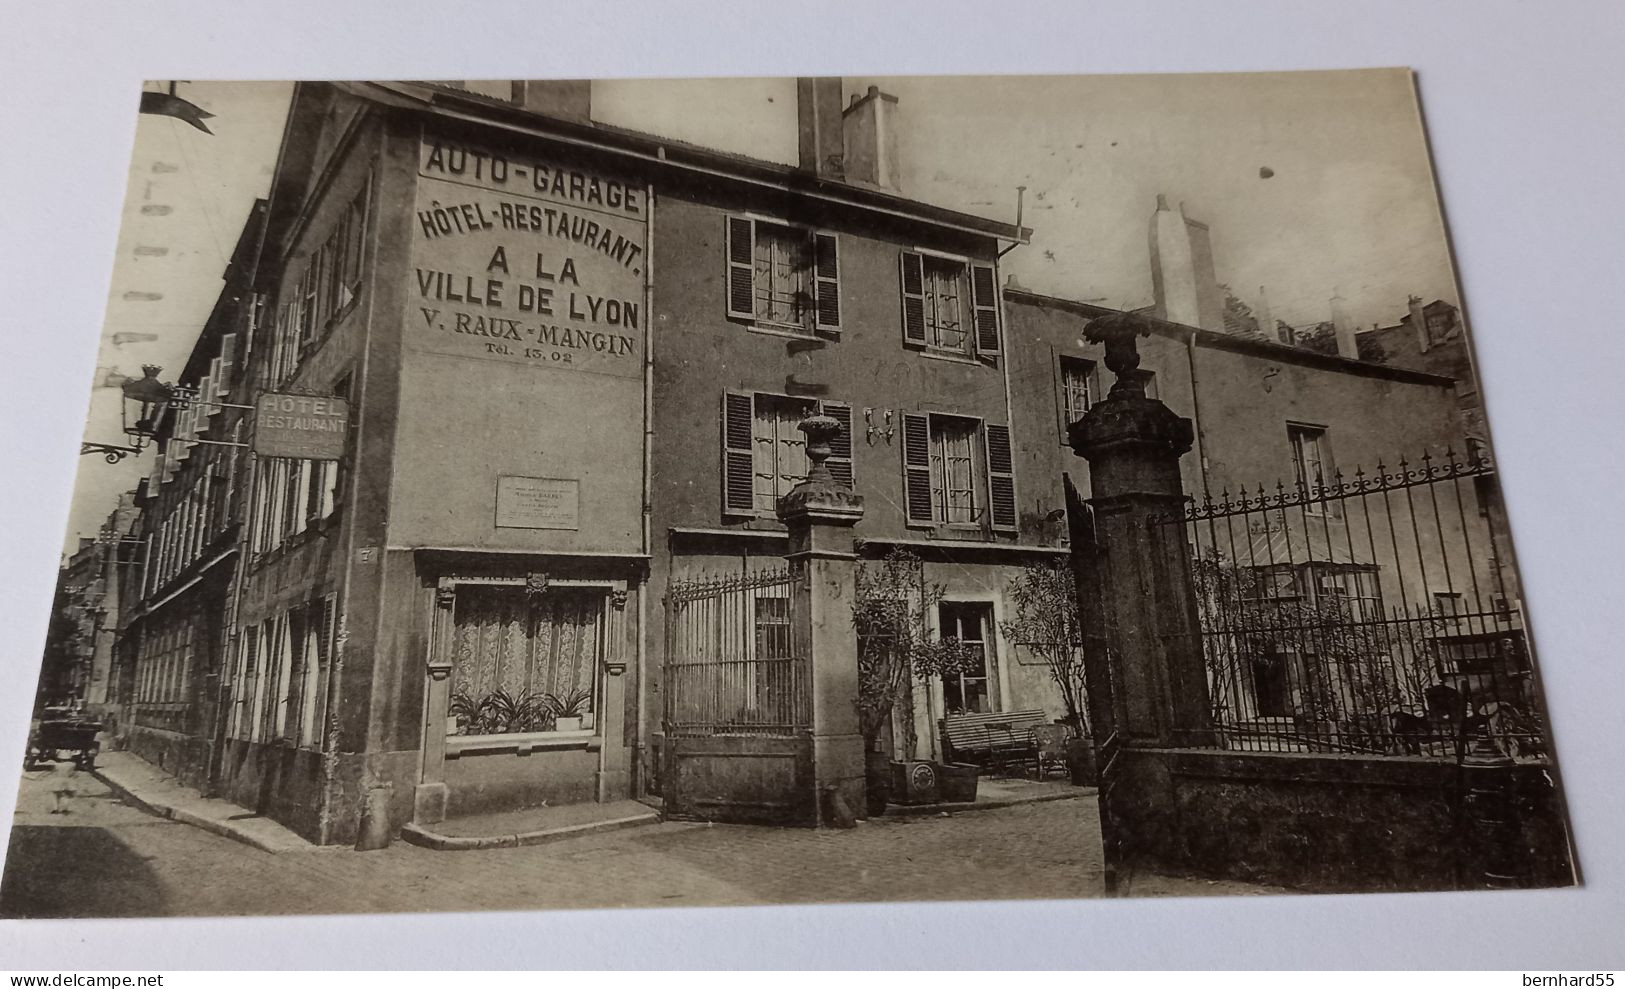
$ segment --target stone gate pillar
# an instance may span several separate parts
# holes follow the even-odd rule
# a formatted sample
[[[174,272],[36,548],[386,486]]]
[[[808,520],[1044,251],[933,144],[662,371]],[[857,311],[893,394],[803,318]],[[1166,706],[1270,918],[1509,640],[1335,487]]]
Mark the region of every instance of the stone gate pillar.
[[[798,646],[809,650],[814,778],[818,824],[836,823],[832,797],[837,792],[848,811],[856,815],[864,806],[864,747],[857,716],[858,678],[857,644],[852,619],[855,557],[852,527],[863,517],[863,498],[832,476],[824,462],[831,454],[830,443],[843,428],[835,418],[813,415],[797,427],[807,436],[808,477],[779,500],[777,514],[790,530],[789,563],[798,578],[792,589],[792,633]]]
[[[1187,507],[1178,463],[1193,445],[1193,424],[1144,392],[1152,373],[1140,369],[1136,339],[1149,333],[1143,318],[1121,313],[1092,321],[1086,337],[1105,346],[1105,364],[1117,377],[1108,395],[1068,428],[1072,449],[1088,461],[1097,549],[1089,567],[1095,586],[1082,591],[1097,595],[1107,648],[1104,659],[1110,679],[1112,724],[1095,728],[1102,734],[1115,728],[1126,743],[1164,747],[1204,741],[1211,728],[1207,678],[1191,576],[1191,562],[1183,524],[1148,525],[1148,517],[1159,514],[1179,517]]]

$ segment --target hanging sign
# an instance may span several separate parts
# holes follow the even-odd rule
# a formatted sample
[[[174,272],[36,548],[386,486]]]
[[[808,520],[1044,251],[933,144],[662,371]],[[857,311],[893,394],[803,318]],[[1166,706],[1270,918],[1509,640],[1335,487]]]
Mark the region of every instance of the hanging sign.
[[[316,460],[339,460],[345,453],[349,423],[349,409],[347,400],[332,397],[271,393],[265,393],[257,400],[252,449],[258,456]]]

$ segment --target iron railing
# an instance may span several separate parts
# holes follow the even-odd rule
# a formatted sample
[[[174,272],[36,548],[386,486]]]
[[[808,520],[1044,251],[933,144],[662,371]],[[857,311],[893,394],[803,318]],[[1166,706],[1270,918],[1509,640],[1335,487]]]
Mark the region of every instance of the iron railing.
[[[666,595],[666,648],[664,694],[664,725],[667,736],[738,734],[780,736],[806,731],[811,728],[811,688],[809,654],[802,629],[803,596],[797,593],[803,575],[790,569],[780,568],[741,574],[674,580]]]
[[[1506,543],[1507,535],[1490,462],[1480,455],[1460,460],[1452,453],[1333,476],[1204,497],[1180,513],[1148,519],[1154,533],[1182,532],[1209,689],[1213,727],[1186,731],[1188,744],[1256,751],[1315,751],[1459,758],[1471,740],[1486,732],[1514,757],[1540,759],[1547,751],[1545,724]],[[1194,644],[1169,641],[1170,648],[1190,648]]]

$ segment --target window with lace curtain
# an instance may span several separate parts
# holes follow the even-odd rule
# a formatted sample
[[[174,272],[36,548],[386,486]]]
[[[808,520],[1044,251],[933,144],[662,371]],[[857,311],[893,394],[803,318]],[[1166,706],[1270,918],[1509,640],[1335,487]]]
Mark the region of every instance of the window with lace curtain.
[[[589,730],[594,726],[597,701],[597,675],[602,639],[604,591],[579,588],[553,588],[537,595],[521,585],[462,585],[456,592],[452,638],[452,694],[446,732],[452,735],[487,735]]]

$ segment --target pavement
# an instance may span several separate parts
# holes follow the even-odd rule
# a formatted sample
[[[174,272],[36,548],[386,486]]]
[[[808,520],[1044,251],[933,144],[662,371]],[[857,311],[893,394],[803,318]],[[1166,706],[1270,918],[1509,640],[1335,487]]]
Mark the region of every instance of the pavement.
[[[326,850],[275,821],[252,812],[228,800],[205,797],[178,782],[174,777],[137,756],[126,751],[105,751],[98,754],[92,775],[122,799],[153,814],[193,826],[271,853]]]
[[[318,854],[280,854],[128,804],[105,783],[86,775],[67,815],[54,815],[47,773],[24,775],[0,888],[0,917],[118,917],[421,912],[1003,899],[1066,899],[1104,896],[1096,800],[1054,800],[981,810],[877,818],[849,831],[669,822],[575,837],[542,845],[494,848],[454,856],[400,842],[370,853],[341,849]],[[1135,896],[1253,895],[1281,890],[1240,883],[1140,874],[1126,891]]]

